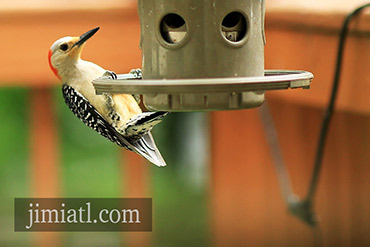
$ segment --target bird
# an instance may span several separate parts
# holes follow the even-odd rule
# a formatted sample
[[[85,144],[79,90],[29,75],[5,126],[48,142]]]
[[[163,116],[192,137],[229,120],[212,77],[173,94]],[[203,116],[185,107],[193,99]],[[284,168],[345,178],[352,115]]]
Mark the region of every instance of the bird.
[[[101,95],[97,95],[91,81],[103,77],[114,80],[118,78],[114,72],[107,70],[92,62],[81,59],[81,53],[86,43],[99,29],[99,27],[95,28],[86,32],[79,36],[67,36],[59,39],[53,43],[49,50],[48,57],[50,68],[62,83],[62,91],[65,102],[74,115],[78,117],[83,123],[103,136],[119,146],[137,153],[158,167],[167,166],[155,143],[151,133],[152,128],[159,123],[169,113],[164,111],[152,112],[142,112],[140,107],[138,98],[133,95],[127,94],[111,94],[105,93]],[[141,79],[141,69],[135,69],[130,71],[137,78]]]

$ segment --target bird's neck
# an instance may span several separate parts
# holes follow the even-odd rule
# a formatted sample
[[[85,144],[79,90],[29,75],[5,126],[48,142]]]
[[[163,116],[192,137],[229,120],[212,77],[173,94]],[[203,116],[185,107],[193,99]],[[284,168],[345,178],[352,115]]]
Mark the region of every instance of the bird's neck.
[[[78,69],[80,61],[79,60],[71,59],[67,59],[60,64],[56,66],[58,75],[63,83],[68,84],[68,82],[78,74]]]

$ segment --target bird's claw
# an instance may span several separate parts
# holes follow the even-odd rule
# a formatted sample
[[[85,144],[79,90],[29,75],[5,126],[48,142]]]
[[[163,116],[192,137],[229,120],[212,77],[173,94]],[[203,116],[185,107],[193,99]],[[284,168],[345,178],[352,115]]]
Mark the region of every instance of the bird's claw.
[[[138,69],[132,69],[129,73],[133,75],[134,75],[134,79],[142,79],[142,72],[140,68],[136,68]],[[140,104],[141,100],[140,95],[134,94],[132,94],[132,95],[138,104]]]
[[[142,79],[142,73],[141,69],[137,68],[138,69],[132,69],[129,73],[134,75],[135,77],[135,79]]]
[[[107,70],[103,75],[104,76],[108,77],[109,79],[116,80],[117,78],[117,76],[115,72]]]

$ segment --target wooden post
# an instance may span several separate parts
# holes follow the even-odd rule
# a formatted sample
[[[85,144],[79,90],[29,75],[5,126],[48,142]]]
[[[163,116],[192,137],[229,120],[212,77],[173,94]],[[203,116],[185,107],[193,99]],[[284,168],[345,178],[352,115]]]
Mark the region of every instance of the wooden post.
[[[59,165],[58,140],[53,108],[52,91],[48,88],[34,88],[30,92],[30,163],[31,169],[30,173],[31,179],[32,197],[47,197],[51,198],[60,196]],[[33,245],[42,247],[55,246],[60,246],[60,233],[50,232],[48,233],[36,233]]]

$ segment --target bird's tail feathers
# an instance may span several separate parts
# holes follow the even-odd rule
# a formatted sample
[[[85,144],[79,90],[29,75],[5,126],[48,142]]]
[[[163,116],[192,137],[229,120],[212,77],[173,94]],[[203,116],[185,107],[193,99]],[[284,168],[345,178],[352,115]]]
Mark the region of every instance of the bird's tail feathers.
[[[135,148],[132,150],[142,156],[155,165],[159,167],[163,167],[167,165],[166,164],[165,161],[157,148],[153,138],[150,132],[149,132],[145,134],[136,142],[130,144]]]

